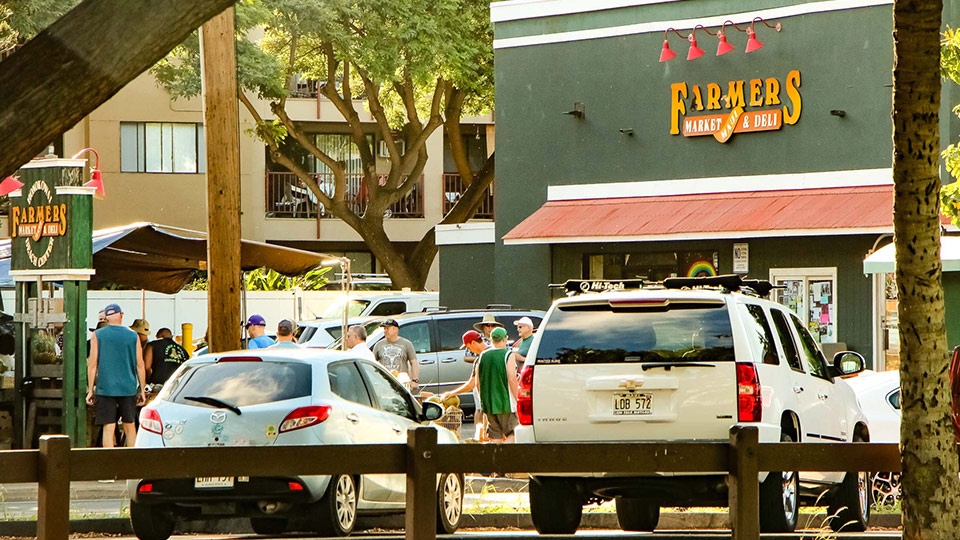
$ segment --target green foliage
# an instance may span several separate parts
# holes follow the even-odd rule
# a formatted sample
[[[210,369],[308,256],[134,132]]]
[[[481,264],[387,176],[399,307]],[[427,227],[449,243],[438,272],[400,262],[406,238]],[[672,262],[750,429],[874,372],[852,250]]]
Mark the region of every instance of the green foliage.
[[[949,27],[942,33],[941,44],[941,76],[960,84],[960,33]],[[941,213],[949,217],[954,225],[960,225],[960,183],[954,182],[941,186],[940,198]],[[941,154],[946,169],[954,179],[960,179],[960,148],[956,142],[948,146]],[[952,109],[954,114],[960,115],[960,104]]]
[[[282,275],[271,269],[262,268],[245,273],[245,290],[252,291],[283,291],[298,288],[305,290],[320,290],[328,281],[326,274],[330,271],[330,267],[321,267],[309,271],[299,276],[289,277]]]
[[[47,27],[77,4],[80,0],[2,0],[0,4],[0,51],[7,51],[28,40]]]

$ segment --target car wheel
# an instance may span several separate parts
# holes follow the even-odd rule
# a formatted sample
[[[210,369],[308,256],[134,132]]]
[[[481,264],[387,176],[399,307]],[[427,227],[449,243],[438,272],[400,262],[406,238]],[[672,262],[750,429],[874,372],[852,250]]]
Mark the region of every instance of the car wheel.
[[[324,495],[316,504],[316,509],[314,513],[316,521],[316,530],[320,536],[332,536],[339,537],[348,536],[352,531],[356,523],[358,498],[356,483],[352,475],[331,475],[330,483]]]
[[[842,482],[838,488],[828,509],[829,523],[832,530],[836,532],[865,532],[869,518],[872,492],[869,472],[861,471],[859,472],[847,472]],[[854,442],[864,442],[860,436],[854,436]]]
[[[462,508],[464,492],[463,487],[464,483],[463,476],[459,474],[445,473],[440,476],[437,492],[438,507],[437,512],[437,534],[452,534],[456,532],[459,526],[462,515]]]
[[[531,477],[529,484],[529,496],[531,519],[536,530],[541,534],[573,534],[578,529],[582,515],[583,502],[577,491],[571,483],[563,479]]]
[[[130,520],[135,535],[141,540],[166,540],[174,533],[176,519],[169,507],[162,505],[153,505],[138,503],[131,500],[130,507]]]
[[[871,502],[881,506],[888,505],[894,505],[899,502],[901,498],[900,489],[900,479],[901,473],[893,472],[877,472],[872,474],[872,493]]]
[[[760,485],[760,532],[792,533],[797,525],[799,509],[799,487],[797,471],[771,471]],[[792,436],[786,434],[781,434],[781,442],[793,442]]]
[[[660,515],[660,506],[646,501],[619,496],[615,499],[617,518],[621,529],[625,531],[642,531],[649,532],[654,530],[658,523]]]
[[[250,519],[251,528],[257,535],[275,535],[283,533],[287,530],[288,522],[287,518],[274,518],[252,517]]]

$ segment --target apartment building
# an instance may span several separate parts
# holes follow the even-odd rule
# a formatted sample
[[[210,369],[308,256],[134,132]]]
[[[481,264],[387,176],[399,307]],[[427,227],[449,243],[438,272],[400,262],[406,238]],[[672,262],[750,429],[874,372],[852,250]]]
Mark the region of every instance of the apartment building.
[[[206,229],[206,155],[201,98],[174,99],[146,72],[64,135],[56,149],[67,157],[88,146],[98,150],[107,197],[94,203],[94,229],[99,229],[146,221],[201,231]],[[241,228],[244,238],[352,258],[354,272],[378,272],[383,271],[358,234],[328,212],[298,178],[271,160],[265,146],[253,133],[254,120],[244,107],[240,107]],[[429,229],[435,226],[458,198],[462,188],[441,129],[436,131],[427,142],[429,161],[415,189],[386,213],[385,227],[390,238],[403,249],[412,248]],[[291,118],[307,127],[319,147],[348,166],[348,199],[361,211],[365,203],[360,181],[358,152],[349,140],[347,127],[333,105],[319,97],[307,84],[286,105]],[[493,149],[494,139],[493,115],[465,120],[464,135],[471,161],[478,168]],[[291,147],[289,153],[315,175],[322,189],[332,189],[332,175],[315,159]],[[378,171],[388,173],[390,165],[369,114],[371,140],[378,155]],[[475,219],[493,220],[493,187]],[[434,291],[440,285],[436,263],[425,285]],[[262,118],[274,118],[266,101],[254,101]],[[362,102],[356,108],[366,115]]]

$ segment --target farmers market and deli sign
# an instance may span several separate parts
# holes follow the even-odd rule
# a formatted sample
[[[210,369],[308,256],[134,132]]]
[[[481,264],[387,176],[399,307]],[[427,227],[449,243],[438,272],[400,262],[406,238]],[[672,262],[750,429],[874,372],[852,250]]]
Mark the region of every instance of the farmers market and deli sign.
[[[36,161],[24,166],[17,174],[24,187],[10,195],[9,232],[11,239],[11,273],[18,281],[32,276],[58,276],[70,278],[76,270],[87,269],[86,276],[76,279],[87,279],[92,269],[92,197],[81,187],[83,171],[83,160],[69,160],[53,159]]]
[[[724,83],[712,82],[702,85],[691,85],[685,82],[671,83],[670,134],[690,137],[712,135],[718,142],[725,143],[736,133],[745,133],[778,130],[784,125],[796,124],[801,114],[802,100],[800,92],[800,70],[791,70],[782,78],[771,77],[763,79],[731,80]]]

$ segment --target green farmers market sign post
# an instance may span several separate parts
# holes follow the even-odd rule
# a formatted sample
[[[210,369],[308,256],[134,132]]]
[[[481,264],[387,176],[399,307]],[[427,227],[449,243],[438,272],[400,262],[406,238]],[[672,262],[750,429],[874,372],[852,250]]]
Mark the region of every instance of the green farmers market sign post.
[[[83,170],[87,160],[69,159],[40,159],[24,165],[17,174],[24,187],[10,194],[11,275],[16,283],[17,362],[16,387],[22,389],[14,415],[14,445],[28,448],[45,427],[51,427],[49,418],[56,415],[56,398],[62,399],[62,421],[60,432],[68,434],[76,447],[87,443],[86,384],[86,305],[87,283],[94,272],[92,262],[92,196],[95,188],[83,186]],[[62,327],[63,344],[60,358],[53,358],[42,345],[53,340]],[[63,284],[63,300],[53,297],[52,286],[55,282]],[[62,389],[51,382],[62,380]]]

